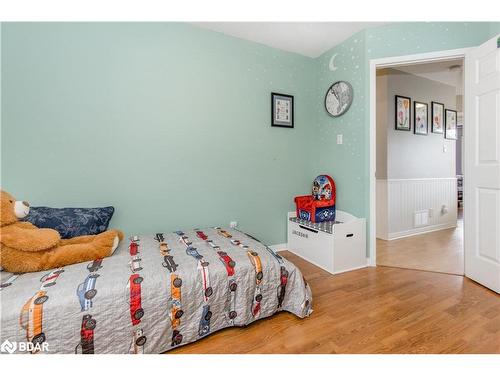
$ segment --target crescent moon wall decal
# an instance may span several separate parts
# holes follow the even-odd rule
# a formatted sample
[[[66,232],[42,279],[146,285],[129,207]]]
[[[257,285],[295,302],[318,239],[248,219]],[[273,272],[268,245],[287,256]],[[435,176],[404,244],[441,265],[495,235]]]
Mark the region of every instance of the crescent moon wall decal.
[[[336,52],[330,59],[329,63],[329,67],[330,71],[335,71],[339,68],[335,66],[335,58],[336,58],[338,54]]]

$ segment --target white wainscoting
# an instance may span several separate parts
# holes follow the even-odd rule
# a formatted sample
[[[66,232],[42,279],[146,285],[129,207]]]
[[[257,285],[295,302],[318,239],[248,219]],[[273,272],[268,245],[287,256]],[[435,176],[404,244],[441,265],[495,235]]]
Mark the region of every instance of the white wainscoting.
[[[377,179],[377,238],[389,240],[437,230],[455,227],[457,223],[457,178],[392,179],[382,180]],[[428,210],[427,224],[421,225],[415,224],[415,213]],[[442,205],[446,206],[447,212],[442,212]]]

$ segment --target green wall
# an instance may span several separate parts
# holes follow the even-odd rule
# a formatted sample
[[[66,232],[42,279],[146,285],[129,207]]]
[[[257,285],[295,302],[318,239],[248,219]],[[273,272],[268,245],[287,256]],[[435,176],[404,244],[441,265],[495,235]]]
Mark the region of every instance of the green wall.
[[[339,45],[326,52],[316,59],[316,100],[315,111],[316,117],[313,143],[319,152],[318,156],[313,162],[313,170],[318,170],[331,175],[336,180],[338,192],[338,208],[368,218],[369,214],[369,65],[370,59],[468,47],[478,45],[490,38],[495,24],[491,23],[395,23],[364,30],[354,35]],[[350,109],[345,115],[338,118],[331,118],[323,108],[323,99],[326,91],[331,84],[339,80],[346,80],[352,84],[355,92],[353,103]],[[335,64],[337,70],[331,71],[329,67],[330,58],[336,53]],[[344,145],[336,145],[336,134],[344,134]]]
[[[491,22],[490,24],[489,37],[493,37],[499,35],[500,35],[500,22]]]
[[[310,168],[309,149],[311,136],[313,63],[311,59],[183,24],[167,23],[9,23],[2,25],[2,187],[34,205],[65,206],[89,206],[112,205],[117,209],[111,225],[132,233],[148,233],[213,225],[229,225],[229,220],[238,220],[242,228],[272,244],[286,242],[286,213],[293,208],[293,197],[308,191],[315,172]],[[295,129],[270,127],[270,95],[272,91],[295,95]]]
[[[499,32],[499,23],[396,23],[361,31],[315,60],[184,24],[164,23],[3,23],[1,32],[2,92],[1,167],[2,187],[35,205],[68,206],[114,205],[117,209],[112,225],[131,233],[146,233],[212,225],[227,225],[230,220],[238,220],[241,228],[253,233],[272,244],[286,242],[286,212],[293,209],[293,196],[309,192],[312,178],[321,173],[329,173],[337,180],[338,208],[364,217],[368,216],[369,120],[368,63],[373,58],[458,48],[477,45]],[[327,115],[323,107],[324,94],[331,83],[342,79],[352,83],[355,93],[353,105],[347,114],[335,119]],[[295,129],[270,127],[270,91],[295,95]],[[337,71],[329,71],[329,60],[335,52]],[[340,133],[344,135],[344,145],[336,145],[335,136]]]

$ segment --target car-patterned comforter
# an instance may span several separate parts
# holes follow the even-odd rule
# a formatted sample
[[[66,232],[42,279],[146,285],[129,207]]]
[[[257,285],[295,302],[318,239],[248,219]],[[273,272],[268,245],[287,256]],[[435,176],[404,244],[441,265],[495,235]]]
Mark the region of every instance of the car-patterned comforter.
[[[112,257],[81,263],[50,271],[18,275],[2,272],[0,291],[1,313],[0,340],[2,352],[55,353],[160,353],[197,340],[225,327],[246,325],[282,310],[288,311],[302,318],[311,314],[311,291],[300,271],[293,264],[250,236],[234,230],[210,228],[193,231],[134,236],[129,241],[123,241]]]

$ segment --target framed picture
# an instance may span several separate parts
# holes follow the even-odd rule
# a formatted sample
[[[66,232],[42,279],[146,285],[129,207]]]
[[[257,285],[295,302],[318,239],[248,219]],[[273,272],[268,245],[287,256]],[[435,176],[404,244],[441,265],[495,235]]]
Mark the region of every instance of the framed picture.
[[[423,135],[428,135],[428,104],[414,101],[414,134]]]
[[[432,133],[443,134],[444,132],[444,104],[436,102],[432,101],[434,102],[431,102],[431,116],[432,120],[431,125],[431,131]]]
[[[294,127],[294,96],[277,93],[271,93],[272,109],[272,126],[292,128]]]
[[[446,139],[457,140],[457,112],[453,110],[446,109],[445,112],[445,137]]]
[[[464,119],[464,115],[463,112],[457,112],[457,129],[463,128]]]
[[[411,131],[410,112],[411,98],[397,95],[395,97],[395,129],[400,130]]]

